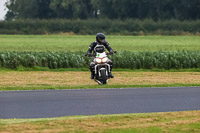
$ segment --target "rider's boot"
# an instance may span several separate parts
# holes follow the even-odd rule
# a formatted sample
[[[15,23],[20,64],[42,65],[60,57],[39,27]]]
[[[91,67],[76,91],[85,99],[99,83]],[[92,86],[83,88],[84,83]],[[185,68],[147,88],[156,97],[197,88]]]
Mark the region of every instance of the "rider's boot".
[[[95,73],[93,72],[91,72],[91,79],[94,79],[95,75]]]
[[[112,70],[112,66],[111,66],[109,75],[107,75],[111,78],[114,78],[114,76],[111,72]]]
[[[114,78],[114,75],[111,73],[109,73],[109,77],[112,78]]]
[[[90,66],[91,75],[91,79],[94,79],[95,75],[95,74],[93,66]]]

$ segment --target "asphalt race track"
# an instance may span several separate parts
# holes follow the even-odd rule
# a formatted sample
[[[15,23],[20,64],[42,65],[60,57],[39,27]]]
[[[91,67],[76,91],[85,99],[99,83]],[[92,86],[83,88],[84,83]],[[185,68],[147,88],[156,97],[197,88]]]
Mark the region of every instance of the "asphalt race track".
[[[140,88],[118,89],[95,89],[73,90],[56,90],[34,91],[16,91],[0,92],[0,119],[11,118],[37,118],[58,117],[62,116],[83,115],[110,114],[133,113],[161,112],[176,111],[200,110],[200,87],[183,87],[181,88]]]

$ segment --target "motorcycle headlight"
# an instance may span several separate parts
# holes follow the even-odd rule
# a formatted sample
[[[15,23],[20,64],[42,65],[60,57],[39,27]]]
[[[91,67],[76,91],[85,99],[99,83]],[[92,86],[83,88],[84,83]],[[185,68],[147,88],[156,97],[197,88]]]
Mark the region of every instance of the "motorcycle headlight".
[[[104,63],[108,61],[108,60],[107,56],[106,58],[103,58],[102,60]]]
[[[101,59],[97,58],[96,60],[95,58],[95,62],[100,63],[102,62]]]

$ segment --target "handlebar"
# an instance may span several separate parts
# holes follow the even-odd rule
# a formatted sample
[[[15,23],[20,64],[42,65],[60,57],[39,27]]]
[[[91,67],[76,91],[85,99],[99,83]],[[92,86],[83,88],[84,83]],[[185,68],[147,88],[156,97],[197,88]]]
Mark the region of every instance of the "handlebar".
[[[92,55],[84,54],[86,55],[85,56],[90,57],[94,56]]]
[[[111,54],[112,53],[106,53],[106,55],[112,55],[112,54],[117,53],[117,51],[113,51],[113,53]]]

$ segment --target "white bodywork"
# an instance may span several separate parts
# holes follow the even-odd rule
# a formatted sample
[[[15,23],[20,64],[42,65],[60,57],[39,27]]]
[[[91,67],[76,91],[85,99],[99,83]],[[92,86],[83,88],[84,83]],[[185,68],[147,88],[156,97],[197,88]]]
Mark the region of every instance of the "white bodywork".
[[[107,57],[106,52],[102,52],[104,53],[96,53],[96,58],[103,58]]]
[[[97,63],[106,63],[108,60],[106,53],[107,52],[102,52],[104,53],[96,53],[96,57],[94,61]]]

